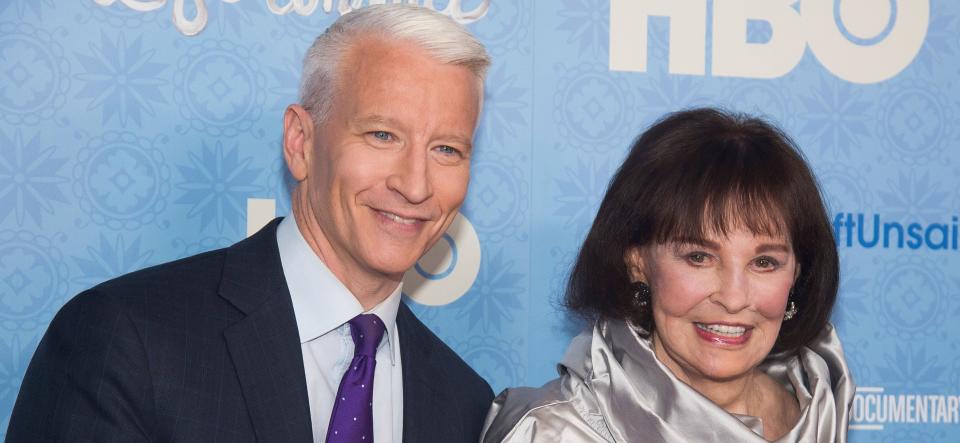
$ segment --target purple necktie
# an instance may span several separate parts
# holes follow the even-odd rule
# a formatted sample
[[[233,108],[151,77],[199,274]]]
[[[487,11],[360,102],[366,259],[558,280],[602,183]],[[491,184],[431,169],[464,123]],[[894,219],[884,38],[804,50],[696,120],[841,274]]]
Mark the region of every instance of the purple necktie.
[[[361,314],[349,321],[351,332],[355,346],[354,356],[341,381],[335,401],[326,438],[326,443],[373,443],[373,421],[372,406],[374,373],[376,365],[376,352],[385,330],[382,320],[373,314]]]

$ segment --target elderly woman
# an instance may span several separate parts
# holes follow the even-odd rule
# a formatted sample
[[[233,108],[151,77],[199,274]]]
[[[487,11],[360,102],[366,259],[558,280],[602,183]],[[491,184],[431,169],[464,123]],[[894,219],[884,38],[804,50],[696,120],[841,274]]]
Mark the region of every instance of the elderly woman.
[[[854,388],[838,338],[828,321],[838,288],[838,255],[818,185],[799,151],[784,133],[760,120],[708,108],[675,113],[656,123],[638,139],[612,181],[571,273],[566,301],[569,308],[595,321],[592,332],[576,336],[559,367],[560,377],[538,389],[507,389],[497,398],[486,423],[483,442],[844,442]]]

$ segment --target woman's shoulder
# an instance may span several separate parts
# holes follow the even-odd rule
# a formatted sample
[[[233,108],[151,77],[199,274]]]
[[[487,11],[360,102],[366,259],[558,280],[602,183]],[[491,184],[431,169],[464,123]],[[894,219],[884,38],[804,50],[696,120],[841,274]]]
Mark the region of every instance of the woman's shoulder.
[[[495,399],[487,418],[481,438],[481,442],[552,442],[556,441],[573,442],[581,441],[588,442],[603,441],[606,429],[595,407],[596,403],[582,386],[570,379],[558,378],[538,388],[521,387],[506,389]]]
[[[500,442],[514,437],[521,428],[528,428],[533,424],[542,421],[539,417],[545,412],[560,409],[565,409],[571,399],[563,395],[560,388],[561,379],[555,379],[539,388],[523,387],[508,388],[503,391],[495,398],[487,417],[481,440],[485,442]]]

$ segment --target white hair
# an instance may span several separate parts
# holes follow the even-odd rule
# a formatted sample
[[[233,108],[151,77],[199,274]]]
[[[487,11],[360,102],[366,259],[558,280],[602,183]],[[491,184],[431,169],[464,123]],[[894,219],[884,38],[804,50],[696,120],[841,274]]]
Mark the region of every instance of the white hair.
[[[303,75],[300,86],[300,102],[311,115],[316,125],[322,123],[329,115],[337,83],[337,77],[343,57],[358,41],[373,36],[388,40],[409,42],[423,49],[440,63],[465,67],[476,76],[481,86],[491,61],[483,44],[466,29],[451,18],[433,10],[415,5],[393,4],[370,5],[343,15],[315,40],[305,55],[303,65]]]

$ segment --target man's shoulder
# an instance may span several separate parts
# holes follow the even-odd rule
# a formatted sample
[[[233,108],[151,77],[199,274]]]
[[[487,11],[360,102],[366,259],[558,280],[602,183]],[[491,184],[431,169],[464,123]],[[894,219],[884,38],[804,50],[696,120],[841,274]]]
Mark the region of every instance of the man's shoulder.
[[[23,437],[49,431],[57,437],[36,439],[47,441],[61,440],[74,433],[87,441],[94,435],[109,435],[109,429],[126,436],[120,440],[138,439],[125,434],[155,426],[150,432],[168,429],[165,414],[185,403],[201,404],[198,399],[219,398],[236,409],[240,395],[235,384],[218,384],[220,391],[213,393],[195,382],[221,376],[216,372],[208,372],[229,355],[222,337],[222,328],[240,318],[240,312],[220,296],[221,276],[228,260],[228,248],[200,254],[128,273],[83,291],[61,307],[47,329],[34,355],[20,392],[11,426],[17,441],[32,439]],[[81,429],[69,425],[76,422],[91,424]],[[236,377],[228,369],[224,374],[229,381]]]
[[[242,268],[261,266],[265,263],[279,262],[279,257],[269,257],[264,254],[277,256],[275,233],[277,219],[255,234],[232,245],[163,263],[125,274],[99,284],[87,291],[114,297],[133,297],[137,298],[162,293],[166,297],[194,297],[199,294],[217,293],[222,280],[231,264],[241,269],[232,269],[233,275],[249,273]]]
[[[219,249],[156,265],[119,276],[82,291],[64,304],[52,321],[51,327],[71,323],[113,319],[119,316],[140,324],[144,318],[155,317],[162,312],[172,311],[170,307],[185,306],[184,300],[203,303],[202,298],[217,294],[226,249]]]
[[[157,292],[172,293],[195,293],[199,290],[215,290],[221,277],[227,248],[223,248],[202,253],[149,267],[122,275],[106,281],[95,286],[88,291],[110,296],[122,296],[127,295],[134,296]]]

